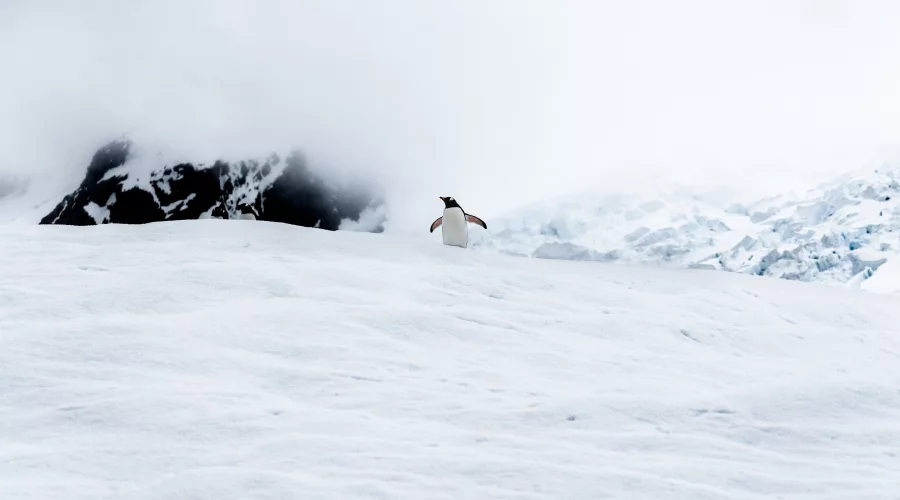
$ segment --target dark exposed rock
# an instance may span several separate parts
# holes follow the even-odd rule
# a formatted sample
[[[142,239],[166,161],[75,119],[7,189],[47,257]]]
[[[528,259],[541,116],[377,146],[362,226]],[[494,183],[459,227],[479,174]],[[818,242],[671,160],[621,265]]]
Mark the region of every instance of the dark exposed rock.
[[[109,212],[109,223],[132,224],[143,224],[165,220],[166,214],[159,206],[149,192],[137,188],[133,188],[116,194],[116,202],[108,206]]]
[[[228,219],[228,215],[224,203],[216,203],[216,204],[210,215],[213,218],[224,219]]]
[[[250,218],[337,231],[343,219],[358,220],[363,210],[382,203],[364,188],[343,189],[329,185],[311,171],[304,156],[296,151],[283,161],[276,153],[262,161],[251,160],[234,163],[218,161],[211,165],[184,163],[164,167],[150,173],[146,179],[132,178],[126,167],[130,158],[131,142],[120,139],[100,148],[94,156],[79,187],[65,198],[42,220],[42,224],[89,225],[107,223],[139,224],[169,220],[185,220],[205,218],[220,218],[225,219]]]
[[[93,157],[87,169],[87,174],[81,186],[96,184],[111,170],[125,164],[129,156],[129,152],[131,147],[131,142],[126,140],[118,140],[110,143],[98,150]]]
[[[336,195],[328,190],[321,179],[316,178],[309,170],[304,156],[297,151],[286,159],[283,172],[262,195],[262,219],[270,221],[331,230],[336,230],[340,223],[340,216],[335,201]]]
[[[41,224],[86,225],[93,225],[99,223],[84,209],[92,203],[105,208],[126,177],[114,175],[106,176],[110,171],[124,165],[128,159],[131,143],[126,140],[116,140],[101,148],[95,153],[87,169],[86,176],[76,191],[67,196],[46,216],[41,220]]]

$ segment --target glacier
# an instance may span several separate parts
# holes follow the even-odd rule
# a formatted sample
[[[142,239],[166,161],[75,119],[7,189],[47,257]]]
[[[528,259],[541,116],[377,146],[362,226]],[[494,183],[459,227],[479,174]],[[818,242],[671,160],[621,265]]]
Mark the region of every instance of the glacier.
[[[641,263],[672,267],[718,270],[828,284],[887,293],[900,292],[896,269],[900,244],[900,167],[887,164],[882,168],[850,173],[799,195],[790,193],[742,203],[738,195],[723,188],[715,189],[658,184],[644,192],[624,192],[603,196],[588,192],[526,207],[491,220],[491,230],[476,239],[472,245],[482,250],[540,258]]]

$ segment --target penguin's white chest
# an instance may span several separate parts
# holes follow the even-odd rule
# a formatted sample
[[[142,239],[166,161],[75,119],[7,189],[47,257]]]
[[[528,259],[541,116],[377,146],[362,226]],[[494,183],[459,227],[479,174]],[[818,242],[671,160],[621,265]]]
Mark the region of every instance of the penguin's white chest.
[[[458,246],[463,248],[467,248],[468,232],[467,221],[464,213],[461,208],[454,207],[444,209],[442,223],[442,232],[443,242],[445,245]]]

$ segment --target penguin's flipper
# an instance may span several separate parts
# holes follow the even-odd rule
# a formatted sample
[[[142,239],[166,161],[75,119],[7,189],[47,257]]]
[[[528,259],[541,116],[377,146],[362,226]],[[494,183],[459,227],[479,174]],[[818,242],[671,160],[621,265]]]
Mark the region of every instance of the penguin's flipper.
[[[432,232],[436,229],[441,226],[442,222],[442,217],[440,217],[434,221],[430,227],[430,232]]]
[[[474,216],[475,215],[466,214],[466,218],[467,222],[473,223],[481,226],[485,229],[487,229],[487,225],[486,224],[483,220],[478,217]]]

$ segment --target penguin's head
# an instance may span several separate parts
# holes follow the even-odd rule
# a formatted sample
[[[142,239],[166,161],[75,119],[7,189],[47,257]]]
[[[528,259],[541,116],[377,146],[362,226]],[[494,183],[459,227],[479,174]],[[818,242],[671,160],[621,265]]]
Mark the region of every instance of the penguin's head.
[[[449,208],[460,207],[456,200],[452,197],[440,197],[440,199],[444,202],[445,206],[445,208]]]

